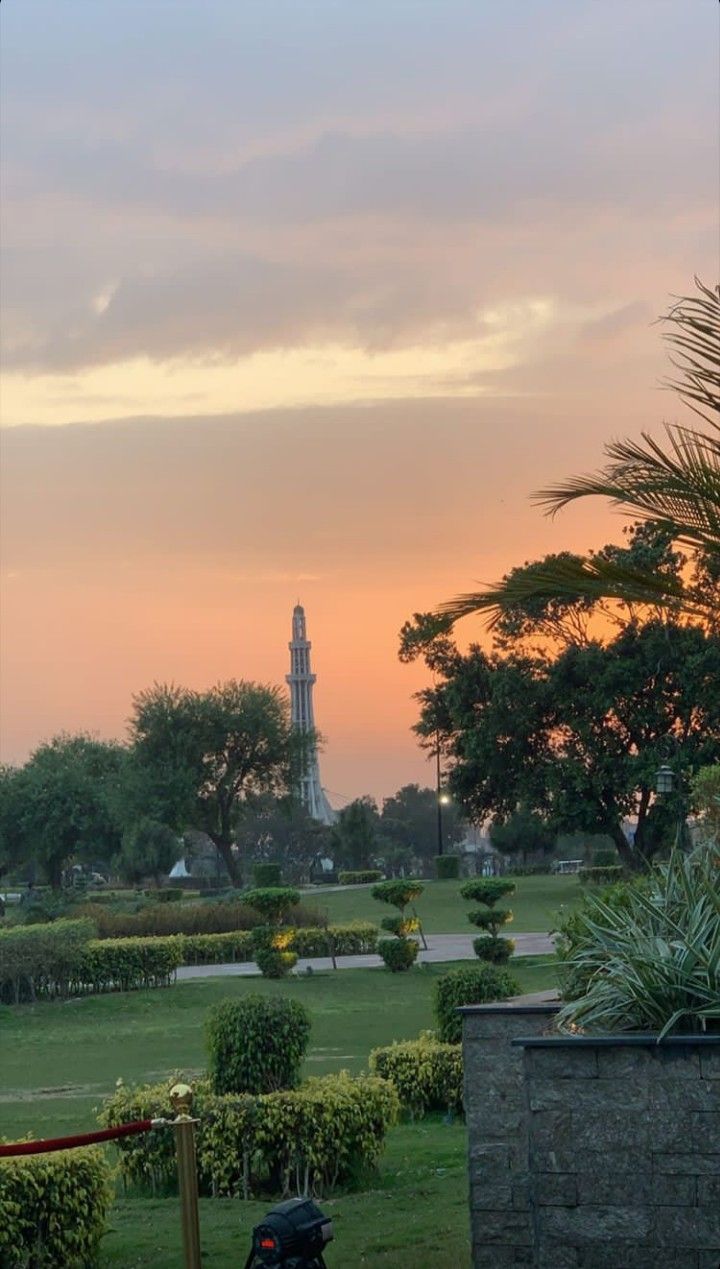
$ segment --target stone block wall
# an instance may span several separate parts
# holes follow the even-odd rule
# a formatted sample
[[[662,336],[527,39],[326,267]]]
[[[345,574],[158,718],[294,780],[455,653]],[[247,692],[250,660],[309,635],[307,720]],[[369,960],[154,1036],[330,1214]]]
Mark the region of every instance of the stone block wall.
[[[498,1004],[466,1007],[463,1012],[464,1099],[469,1138],[470,1208],[474,1269],[503,1269],[532,1265],[532,1226],[529,1206],[527,1112],[524,1084],[523,1050],[511,1046],[519,1036],[541,1035],[550,1026],[559,1006]]]
[[[607,1037],[528,1038],[515,1045],[522,1051],[528,1146],[528,1192],[534,1269],[720,1269],[720,1039],[672,1039],[658,1046],[652,1037]]]

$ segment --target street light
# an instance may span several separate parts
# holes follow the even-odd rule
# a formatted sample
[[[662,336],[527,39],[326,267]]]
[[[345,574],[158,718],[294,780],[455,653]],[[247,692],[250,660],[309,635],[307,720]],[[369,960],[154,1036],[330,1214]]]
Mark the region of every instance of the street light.
[[[675,843],[676,848],[683,849],[690,844],[689,834],[686,819],[686,806],[681,786],[679,791]],[[668,763],[663,763],[656,772],[656,791],[658,795],[669,795],[674,791],[676,776],[672,767]]]
[[[656,773],[656,792],[661,795],[671,793],[674,786],[674,773],[672,768],[667,764],[663,764],[658,769]]]

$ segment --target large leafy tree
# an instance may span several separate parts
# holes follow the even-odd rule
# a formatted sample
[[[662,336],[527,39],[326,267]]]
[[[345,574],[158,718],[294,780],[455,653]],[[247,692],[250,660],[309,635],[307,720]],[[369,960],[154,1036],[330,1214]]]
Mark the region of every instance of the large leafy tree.
[[[2,836],[8,856],[14,863],[33,861],[39,865],[53,888],[61,887],[63,870],[74,860],[109,860],[119,850],[122,830],[120,810],[122,785],[127,758],[126,750],[119,744],[103,742],[86,735],[61,735],[37,748],[23,767],[4,776],[0,790]]]
[[[448,626],[467,614],[482,613],[495,625],[510,608],[533,601],[548,603],[583,597],[593,600],[618,600],[651,607],[670,606],[685,617],[716,629],[720,623],[720,287],[708,288],[696,279],[696,293],[678,299],[663,319],[674,372],[666,384],[695,415],[694,426],[684,423],[665,423],[662,441],[643,431],[640,440],[616,440],[605,447],[607,463],[595,474],[572,478],[535,496],[551,515],[582,497],[603,497],[628,515],[658,522],[689,557],[685,571],[657,571],[650,561],[632,561],[616,556],[563,554],[549,558],[537,568],[514,570],[492,588],[455,597],[439,609]]]
[[[279,864],[286,879],[298,882],[306,879],[312,862],[318,854],[332,855],[333,835],[331,828],[313,819],[299,800],[291,795],[278,798],[269,794],[246,803],[238,820],[236,838],[242,859],[251,862],[271,862]]]
[[[130,729],[134,777],[139,803],[152,808],[152,816],[180,831],[192,828],[205,832],[216,846],[234,884],[241,883],[241,868],[235,848],[236,832],[245,803],[265,793],[284,794],[291,787],[299,743],[292,730],[286,698],[278,688],[233,679],[202,692],[171,685],[156,685],[135,697]]]
[[[414,859],[428,866],[437,854],[438,845],[437,822],[437,791],[430,788],[422,788],[416,784],[408,784],[384,800],[380,820],[380,830],[384,840],[386,854],[388,845],[399,847],[409,862]],[[450,802],[442,807],[442,826],[444,847],[450,848],[462,839],[464,830],[457,806]]]
[[[354,800],[341,810],[337,823],[333,830],[333,849],[337,861],[348,868],[362,870],[373,866],[380,845],[378,808],[373,798],[366,796]]]
[[[419,694],[421,717],[415,728],[423,744],[434,749],[438,735],[449,765],[451,791],[475,822],[512,817],[520,805],[539,812],[555,832],[585,831],[609,834],[627,863],[640,865],[671,839],[681,808],[681,798],[690,770],[720,757],[720,639],[698,628],[655,619],[642,625],[632,621],[605,643],[595,640],[570,644],[556,655],[517,651],[487,652],[475,645],[462,654],[444,633],[426,645],[425,656],[437,682]],[[654,797],[656,768],[669,757],[670,747],[678,777],[678,794],[661,801]],[[634,846],[628,844],[622,825],[628,816],[636,819]]]

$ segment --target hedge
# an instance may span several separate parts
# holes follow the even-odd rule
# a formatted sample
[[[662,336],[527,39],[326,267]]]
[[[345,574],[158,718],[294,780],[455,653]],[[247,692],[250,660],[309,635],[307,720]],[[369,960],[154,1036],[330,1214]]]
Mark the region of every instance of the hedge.
[[[259,1095],[213,1095],[207,1081],[195,1085],[194,1113],[198,1116],[197,1155],[200,1192],[205,1195],[251,1198],[252,1194],[267,1193],[280,1196],[327,1193],[355,1179],[360,1171],[376,1166],[387,1131],[397,1118],[400,1103],[393,1083],[371,1076],[352,1078],[346,1071],[310,1080],[298,1089]],[[118,1143],[121,1173],[125,1181],[155,1192],[174,1182],[176,1169],[173,1135],[167,1132],[124,1138]],[[136,1118],[173,1116],[168,1093],[175,1079],[163,1084],[133,1088],[119,1086],[103,1105],[99,1122],[110,1127]]]
[[[371,1072],[392,1082],[396,1089],[402,1106],[414,1117],[420,1117],[430,1110],[461,1111],[463,1102],[463,1069],[461,1044],[440,1043],[432,1032],[422,1032],[418,1040],[394,1043],[388,1047],[374,1049],[370,1055],[369,1063]]]
[[[43,998],[169,985],[179,965],[246,963],[255,959],[252,932],[242,930],[221,934],[157,936],[144,938],[95,939],[92,921],[82,919],[0,929],[0,1002],[17,1003]],[[317,957],[371,954],[377,950],[378,928],[370,923],[358,921],[325,929],[304,928],[286,932],[291,935],[288,946],[296,956]]]
[[[0,929],[0,1000],[9,1003],[18,1003],[22,1000],[33,1000],[39,996],[67,996],[86,948],[96,931],[91,920],[84,919],[60,920],[50,923]]]
[[[165,938],[131,938],[111,940],[91,940],[80,962],[77,978],[72,989],[78,993],[85,991],[99,992],[111,990],[123,990],[167,986],[173,981],[175,971],[183,962],[182,940],[175,936]]]
[[[97,1262],[100,1240],[105,1232],[107,1217],[114,1195],[111,1179],[111,1170],[105,1152],[94,1147],[52,1154],[0,1160],[0,1264],[5,1269],[77,1269]]]
[[[311,1024],[309,1012],[300,1001],[280,996],[269,997],[251,993],[238,999],[226,999],[212,1008],[206,1024],[206,1033],[209,1056],[209,1069],[213,1092],[223,1094],[262,1094],[295,1087],[300,1084],[300,1072],[309,1040]]]
[[[627,875],[626,869],[621,865],[606,865],[608,866],[583,867],[578,870],[578,875],[581,885],[611,885],[623,880]]]
[[[91,917],[101,938],[164,936],[176,934],[194,935],[199,934],[235,933],[242,930],[251,931],[258,923],[258,914],[247,902],[233,898],[225,901],[209,902],[203,900],[147,906],[136,912],[110,912],[99,903],[85,903],[74,910],[74,915]],[[289,915],[293,925],[304,928],[326,926],[327,919],[316,909],[299,904],[291,909]]]
[[[383,875],[381,870],[373,869],[365,869],[367,870],[345,871],[340,871],[338,875],[339,884],[347,885],[376,883],[381,880]]]
[[[293,933],[292,948],[302,957],[325,957],[333,954],[337,956],[371,954],[376,953],[379,933],[377,926],[369,922],[355,921],[347,924],[329,925],[326,930],[314,929],[298,929]]]
[[[15,927],[0,931],[0,999],[14,1003],[24,1001],[111,990],[124,990],[168,985],[183,958],[182,940],[176,937],[162,938],[103,940],[94,939],[92,923],[85,919],[24,927]]]

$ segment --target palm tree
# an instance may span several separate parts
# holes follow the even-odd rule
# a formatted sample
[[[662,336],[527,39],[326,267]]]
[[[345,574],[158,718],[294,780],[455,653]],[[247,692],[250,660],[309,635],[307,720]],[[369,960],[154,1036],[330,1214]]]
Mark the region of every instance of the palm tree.
[[[663,336],[671,347],[670,359],[676,374],[664,382],[704,423],[700,430],[681,424],[664,424],[664,444],[643,431],[640,442],[626,439],[606,445],[607,464],[596,474],[572,478],[534,496],[551,516],[575,500],[590,496],[604,497],[633,518],[651,520],[672,533],[673,540],[686,550],[695,572],[688,578],[678,579],[593,556],[568,556],[528,570],[518,570],[494,587],[457,597],[441,606],[437,614],[450,623],[472,613],[484,613],[493,627],[505,612],[528,601],[574,597],[621,600],[627,604],[670,605],[677,612],[711,625],[718,622],[720,602],[720,287],[711,290],[695,278],[697,294],[678,298],[663,319],[668,328]]]

